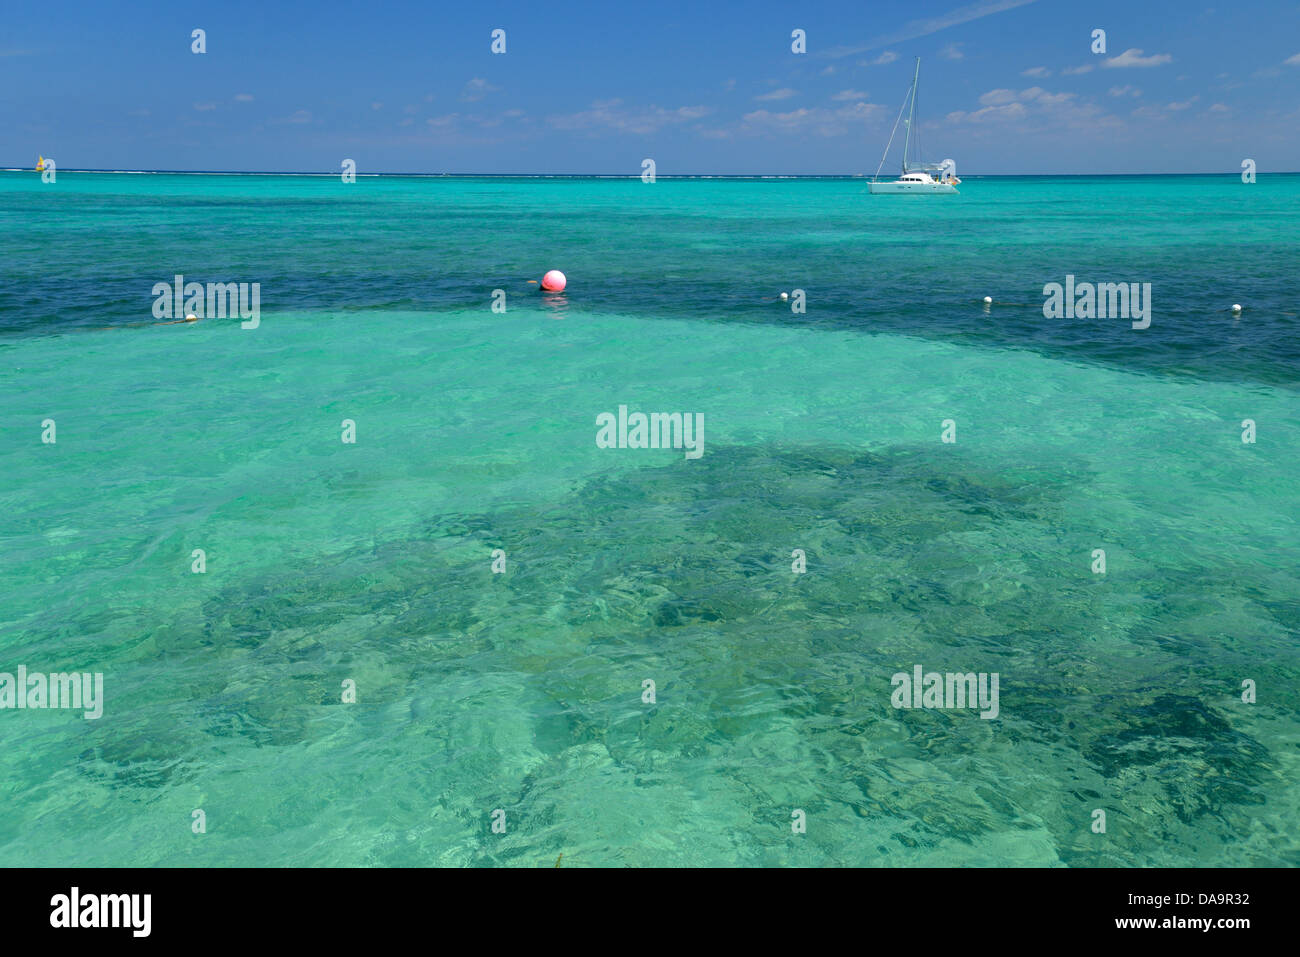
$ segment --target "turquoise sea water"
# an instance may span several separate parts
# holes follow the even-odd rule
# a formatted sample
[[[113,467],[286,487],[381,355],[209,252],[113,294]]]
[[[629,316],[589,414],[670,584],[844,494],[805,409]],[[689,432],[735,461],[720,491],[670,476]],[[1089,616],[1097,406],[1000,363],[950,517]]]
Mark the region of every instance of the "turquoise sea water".
[[[861,180],[574,180],[125,175],[63,173],[49,186],[32,173],[0,175],[0,670],[103,672],[105,715],[0,709],[0,845],[7,863],[94,865],[544,865],[870,865],[1292,865],[1299,862],[1300,404],[1298,177],[967,178],[959,198],[871,198]],[[152,286],[180,274],[193,281],[261,283],[261,324],[154,325]],[[1116,319],[1045,320],[1041,288],[1065,279],[1152,283],[1151,328]],[[595,416],[618,409],[704,414],[704,454],[596,447]],[[892,674],[925,670],[999,674],[1000,714],[891,707]],[[525,282],[556,266],[570,276],[566,294],[543,297]],[[808,294],[805,315],[774,298],[797,287]],[[206,551],[207,573],[191,574],[192,550]],[[807,573],[791,573],[792,550],[806,552]]]

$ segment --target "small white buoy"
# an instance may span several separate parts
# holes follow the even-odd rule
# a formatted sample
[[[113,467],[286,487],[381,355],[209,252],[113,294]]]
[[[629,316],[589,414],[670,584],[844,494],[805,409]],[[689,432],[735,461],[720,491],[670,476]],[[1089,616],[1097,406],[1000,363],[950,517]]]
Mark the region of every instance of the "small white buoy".
[[[186,321],[197,321],[197,316],[192,313],[186,316]]]
[[[788,292],[780,292],[780,299],[783,301],[787,301],[789,297]]]
[[[991,304],[993,301],[992,297],[986,295],[983,299],[984,304]]]
[[[1239,304],[1232,304],[1231,311],[1235,314],[1239,314],[1242,310],[1242,306]]]

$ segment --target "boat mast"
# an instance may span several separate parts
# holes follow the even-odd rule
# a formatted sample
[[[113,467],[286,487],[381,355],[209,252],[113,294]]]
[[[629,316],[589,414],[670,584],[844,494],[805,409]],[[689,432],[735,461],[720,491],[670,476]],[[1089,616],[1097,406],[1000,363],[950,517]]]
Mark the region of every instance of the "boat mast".
[[[919,80],[919,66],[920,58],[916,56],[916,63],[913,83],[910,94],[910,106],[908,122],[905,139],[905,144],[903,156],[903,173],[908,173],[908,163],[910,142],[915,113],[917,87]]]

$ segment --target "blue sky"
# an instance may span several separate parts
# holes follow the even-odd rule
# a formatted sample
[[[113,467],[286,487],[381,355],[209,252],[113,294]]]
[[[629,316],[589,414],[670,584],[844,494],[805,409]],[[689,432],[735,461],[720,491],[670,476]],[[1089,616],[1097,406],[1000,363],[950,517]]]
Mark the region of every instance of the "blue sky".
[[[343,158],[356,159],[359,172],[640,173],[642,158],[654,158],[659,173],[873,173],[907,88],[914,56],[922,57],[921,107],[926,160],[955,159],[959,173],[1237,171],[1244,157],[1256,159],[1260,171],[1300,169],[1300,2],[1249,0],[1217,5],[1146,0],[1078,2],[1059,0],[940,0],[930,3],[511,3],[318,3],[298,6],[255,2],[119,4],[73,0],[58,4],[10,4],[0,40],[0,165],[32,167],[39,153],[54,157],[60,168],[337,171]],[[191,30],[206,30],[207,53],[191,53]],[[806,31],[807,54],[791,52],[791,31]],[[506,30],[506,54],[490,52],[494,28]],[[1108,52],[1093,54],[1091,33],[1104,28]]]

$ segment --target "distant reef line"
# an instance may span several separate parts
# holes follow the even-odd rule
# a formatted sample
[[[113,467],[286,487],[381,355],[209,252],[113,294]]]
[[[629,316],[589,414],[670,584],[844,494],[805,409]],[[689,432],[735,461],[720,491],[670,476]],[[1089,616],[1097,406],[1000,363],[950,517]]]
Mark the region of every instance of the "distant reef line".
[[[584,179],[637,180],[642,178],[641,174],[569,173],[382,172],[368,173],[356,172],[357,178],[524,179]],[[337,178],[340,172],[261,170],[139,170],[72,168],[59,168],[58,173],[82,173],[138,175],[251,176],[271,176]],[[1240,176],[1238,171],[1205,171],[1201,172],[1043,173],[962,173],[963,178],[980,179],[1005,178],[1024,179],[1172,177]],[[779,180],[865,180],[873,178],[868,174],[725,173],[657,173],[656,179]],[[30,167],[0,167],[0,172],[21,173],[35,171]],[[1297,175],[1298,171],[1261,171],[1259,175]]]

